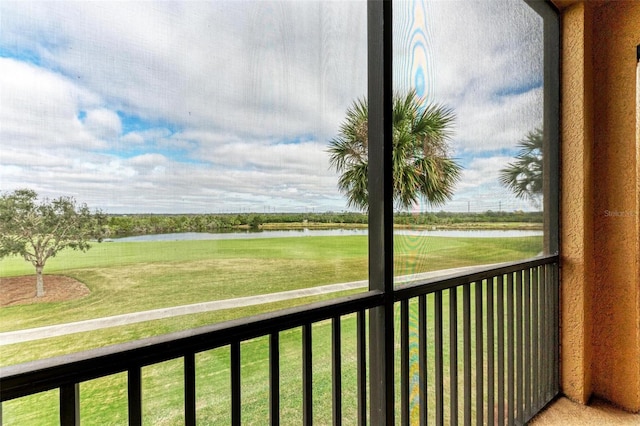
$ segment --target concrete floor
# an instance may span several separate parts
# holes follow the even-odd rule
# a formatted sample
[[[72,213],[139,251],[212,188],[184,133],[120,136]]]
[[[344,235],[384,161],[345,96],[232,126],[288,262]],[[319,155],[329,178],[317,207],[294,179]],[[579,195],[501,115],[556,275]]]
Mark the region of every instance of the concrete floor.
[[[631,425],[640,426],[640,414],[632,414],[619,409],[601,400],[594,400],[587,406],[570,401],[567,397],[561,397],[534,418],[529,424],[535,426],[584,426]]]

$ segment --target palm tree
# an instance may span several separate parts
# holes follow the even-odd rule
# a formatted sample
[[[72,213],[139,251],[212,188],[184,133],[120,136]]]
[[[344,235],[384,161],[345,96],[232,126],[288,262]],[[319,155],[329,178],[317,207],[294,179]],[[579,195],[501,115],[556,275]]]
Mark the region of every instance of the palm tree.
[[[536,207],[540,207],[540,200],[543,190],[543,158],[542,154],[543,142],[543,133],[541,128],[537,128],[527,134],[524,139],[520,140],[517,145],[521,149],[516,156],[516,161],[508,164],[508,166],[500,170],[499,180],[501,184],[511,190],[517,198],[531,201]]]
[[[448,154],[451,129],[455,116],[451,109],[437,104],[423,104],[413,90],[404,95],[395,95],[393,99],[393,169],[394,203],[396,208],[403,209],[411,207],[421,198],[432,205],[442,205],[452,197],[454,185],[460,178],[461,167]],[[368,206],[368,181],[367,177],[368,157],[368,105],[366,99],[356,101],[347,109],[346,117],[340,128],[338,136],[329,142],[330,164],[341,174],[338,183],[339,188],[347,197],[349,206],[367,210]]]

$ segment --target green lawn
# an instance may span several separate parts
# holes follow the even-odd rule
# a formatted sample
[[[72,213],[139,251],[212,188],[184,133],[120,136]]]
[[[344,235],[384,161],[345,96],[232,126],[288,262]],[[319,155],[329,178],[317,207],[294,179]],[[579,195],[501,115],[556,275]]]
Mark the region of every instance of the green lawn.
[[[91,294],[83,299],[66,302],[14,306],[0,309],[0,331],[9,331],[174,306],[359,280],[367,279],[367,236],[347,236],[242,240],[149,242],[139,243],[99,243],[86,253],[67,251],[50,260],[44,273],[65,275],[78,279],[89,287]],[[409,237],[396,237],[396,275],[401,275],[447,268],[520,259],[535,255],[539,250],[541,237],[507,238],[479,238]],[[18,257],[0,260],[0,277],[33,274],[31,266]]]
[[[367,238],[358,236],[274,239],[135,243],[102,243],[86,253],[64,252],[47,264],[46,273],[69,275],[84,282],[92,293],[83,299],[70,302],[0,308],[0,323],[3,331],[13,330],[170,306],[363,279],[367,278]],[[336,294],[252,307],[178,317],[27,343],[5,346],[0,349],[1,364],[5,365],[92,348],[203,325],[336,296]],[[469,265],[514,260],[533,256],[540,251],[541,237],[531,237],[501,239],[396,237],[396,275]],[[143,389],[153,390],[144,393],[145,424],[180,424],[182,420],[182,360],[176,360],[144,369]],[[203,424],[229,424],[229,387],[228,350],[223,348],[197,355],[198,412]],[[117,375],[81,384],[83,424],[126,424],[126,376]],[[263,424],[268,412],[267,382],[267,347],[264,338],[243,343],[243,424]],[[292,330],[281,335],[283,424],[299,424],[301,402],[300,331]],[[326,424],[330,418],[330,323],[314,324],[314,397],[316,424]],[[52,424],[57,416],[57,391],[2,404],[4,424]],[[353,424],[355,417],[355,318],[348,317],[343,320],[343,350],[345,382],[344,424]],[[28,264],[15,258],[0,261],[0,277],[32,274]]]

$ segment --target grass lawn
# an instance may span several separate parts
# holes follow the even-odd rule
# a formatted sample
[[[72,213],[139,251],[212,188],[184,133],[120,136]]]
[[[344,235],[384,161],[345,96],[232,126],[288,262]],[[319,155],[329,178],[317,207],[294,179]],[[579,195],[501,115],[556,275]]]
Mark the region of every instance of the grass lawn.
[[[90,296],[70,302],[16,306],[0,309],[1,331],[13,330],[171,306],[363,279],[367,278],[367,238],[359,236],[242,240],[156,242],[152,243],[105,243],[94,246],[88,253],[63,252],[46,266],[45,272],[71,276],[85,283],[91,290]],[[515,260],[533,256],[540,251],[541,237],[507,238],[396,237],[396,276],[459,266]],[[335,296],[336,294],[245,308],[185,316],[2,347],[0,364],[7,365],[147,337]],[[143,369],[145,424],[182,424],[182,359]],[[203,424],[229,424],[229,384],[228,349],[222,348],[197,355],[198,412]],[[243,424],[263,424],[268,412],[267,340],[258,339],[243,344]],[[81,384],[82,424],[126,424],[126,376],[118,375]],[[301,401],[300,330],[291,330],[281,335],[281,379],[283,424],[299,424]],[[316,424],[330,424],[330,323],[314,324],[314,400]],[[2,404],[4,424],[52,424],[57,416],[57,391]],[[355,318],[343,318],[344,408],[345,424],[353,424],[355,416]],[[33,274],[27,262],[13,258],[0,261],[0,277]]]

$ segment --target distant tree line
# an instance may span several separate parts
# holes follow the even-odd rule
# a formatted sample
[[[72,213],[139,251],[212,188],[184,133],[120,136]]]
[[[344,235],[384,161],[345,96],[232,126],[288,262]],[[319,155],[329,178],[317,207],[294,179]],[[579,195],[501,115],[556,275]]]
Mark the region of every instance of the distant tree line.
[[[419,214],[405,213],[396,213],[394,216],[394,223],[405,225],[440,225],[484,223],[505,223],[509,222],[518,223],[543,223],[543,211],[528,212],[516,211],[515,212],[493,211],[489,211],[478,213],[447,212],[443,211],[432,213],[423,213]]]
[[[367,215],[360,213],[332,213],[250,213],[228,214],[191,214],[171,215],[145,214],[108,216],[107,225],[110,236],[145,235],[150,234],[191,232],[212,232],[248,228],[259,229],[262,225],[276,223],[281,224],[304,223],[333,224],[367,224]]]
[[[253,213],[231,214],[189,214],[167,215],[153,214],[111,215],[107,217],[106,228],[108,236],[115,237],[169,233],[196,232],[216,232],[240,229],[259,229],[266,225],[276,225],[281,224],[285,227],[294,224],[310,226],[319,225],[354,226],[368,224],[368,215],[357,212],[325,212],[323,213]],[[432,213],[395,213],[394,222],[399,225],[435,226],[468,223],[501,223],[508,222],[531,223],[543,223],[543,212],[497,212],[489,211],[481,213],[461,213],[440,211]]]

